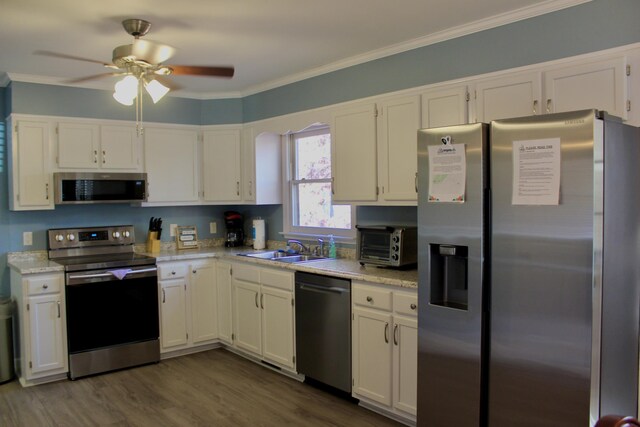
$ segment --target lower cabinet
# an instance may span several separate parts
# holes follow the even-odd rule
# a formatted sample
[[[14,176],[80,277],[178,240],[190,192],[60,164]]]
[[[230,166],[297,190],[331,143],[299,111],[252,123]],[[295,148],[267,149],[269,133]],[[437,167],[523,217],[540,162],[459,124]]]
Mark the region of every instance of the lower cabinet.
[[[161,352],[167,352],[212,343],[218,339],[218,298],[216,278],[216,264],[214,260],[202,260],[193,262],[175,263],[158,263],[160,318],[160,330]]]
[[[233,345],[232,300],[232,294],[231,277],[232,267],[230,263],[222,261],[217,261],[215,266],[216,272],[216,276],[218,311],[218,336],[220,341],[229,345]]]
[[[295,370],[294,319],[294,298],[293,294],[294,274],[290,272],[235,263],[233,267],[232,278],[234,317],[233,321],[234,333],[234,346],[266,361],[290,370]]]
[[[43,274],[23,275],[11,270],[11,288],[12,298],[15,303],[14,324],[14,363],[16,373],[22,385],[29,385],[64,378],[68,370],[68,362],[64,290],[64,277],[62,273],[56,274]]]
[[[417,399],[417,291],[406,290],[398,291],[382,286],[352,281],[352,320],[353,324],[352,337],[352,351],[353,357],[352,366],[354,378],[353,395],[362,400],[403,417],[415,420]]]

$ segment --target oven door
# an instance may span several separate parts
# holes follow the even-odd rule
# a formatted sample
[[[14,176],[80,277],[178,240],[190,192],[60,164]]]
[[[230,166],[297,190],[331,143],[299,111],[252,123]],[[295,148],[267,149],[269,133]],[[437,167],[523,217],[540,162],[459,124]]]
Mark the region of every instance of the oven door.
[[[132,268],[66,273],[66,301],[68,345],[70,354],[126,344],[159,339],[159,329],[157,276],[156,265]]]
[[[389,227],[358,227],[357,252],[359,261],[369,263],[384,265],[392,265],[391,254],[391,241],[393,229]]]

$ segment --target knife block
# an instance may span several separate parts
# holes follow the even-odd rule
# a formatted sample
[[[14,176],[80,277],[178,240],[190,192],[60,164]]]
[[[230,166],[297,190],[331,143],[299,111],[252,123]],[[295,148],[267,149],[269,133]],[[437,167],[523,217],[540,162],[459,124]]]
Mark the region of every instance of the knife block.
[[[154,253],[160,252],[160,243],[161,243],[157,236],[159,232],[155,231],[150,231],[149,233],[148,231],[147,248],[147,252]]]

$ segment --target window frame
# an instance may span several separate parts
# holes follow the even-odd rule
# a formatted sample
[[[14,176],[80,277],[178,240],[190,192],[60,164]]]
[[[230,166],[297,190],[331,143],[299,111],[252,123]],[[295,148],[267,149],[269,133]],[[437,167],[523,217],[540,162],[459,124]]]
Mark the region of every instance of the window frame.
[[[356,207],[352,204],[345,204],[351,207],[351,229],[346,229],[323,227],[314,227],[300,226],[296,224],[298,212],[297,193],[295,187],[301,183],[332,183],[332,178],[314,179],[295,179],[295,172],[297,156],[295,143],[296,137],[327,134],[331,135],[330,127],[325,124],[315,124],[296,132],[291,132],[283,136],[285,144],[284,159],[285,168],[284,185],[284,202],[283,235],[287,238],[293,238],[313,240],[319,238],[328,239],[332,234],[336,242],[349,243],[354,243],[356,236]]]

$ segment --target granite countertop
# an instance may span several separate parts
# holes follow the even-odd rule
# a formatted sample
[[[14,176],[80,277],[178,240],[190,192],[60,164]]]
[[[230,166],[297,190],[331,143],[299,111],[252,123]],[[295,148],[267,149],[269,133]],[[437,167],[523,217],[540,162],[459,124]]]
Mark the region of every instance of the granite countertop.
[[[264,259],[242,256],[243,254],[268,251],[268,249],[256,251],[249,247],[228,248],[219,246],[185,250],[164,249],[157,253],[139,252],[146,255],[155,257],[157,262],[182,261],[207,258],[218,258],[233,262],[244,262],[296,271],[320,274],[336,277],[407,288],[417,288],[418,276],[417,269],[403,270],[384,268],[368,265],[362,266],[355,260],[342,258],[336,259],[318,260],[300,263],[285,263]],[[8,266],[21,274],[30,274],[64,272],[63,266],[47,259],[46,251],[41,252],[17,252],[8,254]]]

